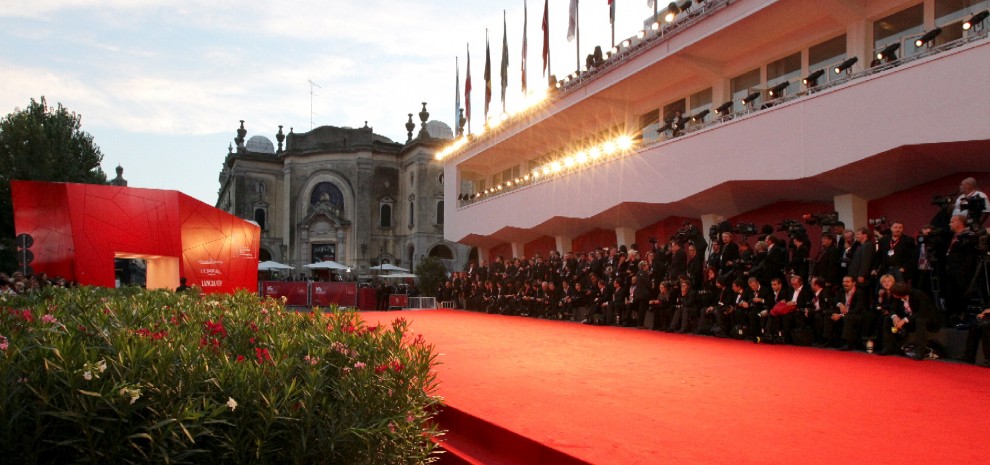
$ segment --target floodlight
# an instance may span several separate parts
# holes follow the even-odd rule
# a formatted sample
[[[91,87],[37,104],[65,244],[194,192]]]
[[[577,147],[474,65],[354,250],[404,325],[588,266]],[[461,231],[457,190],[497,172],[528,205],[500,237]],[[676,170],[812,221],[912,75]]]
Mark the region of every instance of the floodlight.
[[[722,115],[728,112],[731,108],[733,104],[731,100],[724,103],[720,106],[715,109],[715,113],[721,115]]]
[[[768,89],[768,95],[771,97],[779,97],[783,95],[783,91],[790,85],[790,81],[785,81],[778,84]]]
[[[703,110],[691,117],[692,122],[693,121],[703,121],[705,116],[709,115],[709,111],[710,110],[707,109]]]
[[[984,10],[975,14],[968,20],[964,22],[962,26],[964,30],[968,30],[975,26],[979,24],[990,16],[990,11]]]
[[[801,81],[807,86],[810,87],[817,85],[817,81],[824,73],[825,69],[820,69],[811,73]]]
[[[915,42],[916,47],[921,47],[927,44],[930,45],[930,42],[936,37],[942,33],[942,28],[936,27],[919,38]]]
[[[858,57],[854,56],[845,60],[835,67],[835,73],[838,74],[844,71],[849,71],[853,65],[858,61]]]
[[[900,47],[900,43],[898,42],[889,45],[880,50],[875,57],[879,60],[897,60],[896,52]]]
[[[760,96],[760,92],[756,91],[749,94],[741,100],[742,104],[746,105],[756,100]]]

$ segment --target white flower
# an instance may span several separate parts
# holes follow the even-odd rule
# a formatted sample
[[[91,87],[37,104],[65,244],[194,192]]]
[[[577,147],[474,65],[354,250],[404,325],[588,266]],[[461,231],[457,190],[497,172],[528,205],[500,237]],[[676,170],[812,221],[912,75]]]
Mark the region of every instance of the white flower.
[[[87,370],[83,374],[84,379],[88,381],[91,380],[92,380],[93,376],[91,372]]]
[[[101,360],[97,363],[96,367],[99,371],[101,373],[105,372],[107,365],[105,361],[106,360]]]
[[[226,404],[232,411],[235,410],[238,405],[238,403],[231,397],[229,397],[227,402]]]

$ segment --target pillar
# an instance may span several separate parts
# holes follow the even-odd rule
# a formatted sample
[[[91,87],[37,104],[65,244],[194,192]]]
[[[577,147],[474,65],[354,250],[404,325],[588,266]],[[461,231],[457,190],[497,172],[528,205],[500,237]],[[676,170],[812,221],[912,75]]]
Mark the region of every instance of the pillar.
[[[633,228],[617,227],[615,230],[616,238],[616,242],[617,246],[624,246],[628,247],[636,242],[636,232]]]
[[[570,236],[559,235],[555,236],[556,246],[556,250],[563,254],[572,251],[572,246],[573,238]]]
[[[525,249],[524,248],[525,243],[517,242],[511,242],[512,256],[515,258],[524,256]]]
[[[846,229],[854,230],[861,227],[866,227],[868,222],[868,201],[865,199],[854,194],[845,194],[834,197],[834,207],[840,220],[846,225]]]

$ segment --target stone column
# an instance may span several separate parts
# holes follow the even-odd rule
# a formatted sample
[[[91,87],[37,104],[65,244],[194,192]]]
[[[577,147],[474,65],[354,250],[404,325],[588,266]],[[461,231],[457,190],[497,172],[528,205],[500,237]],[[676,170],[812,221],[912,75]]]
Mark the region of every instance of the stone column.
[[[615,230],[616,238],[616,242],[617,246],[621,246],[625,245],[627,248],[636,242],[636,232],[633,228],[617,227]]]
[[[853,194],[845,194],[834,197],[834,206],[835,210],[838,214],[839,220],[845,224],[847,229],[854,229],[867,226],[868,220],[868,200]]]
[[[556,249],[562,254],[572,251],[572,243],[573,239],[571,236],[561,235],[555,236],[556,245]]]

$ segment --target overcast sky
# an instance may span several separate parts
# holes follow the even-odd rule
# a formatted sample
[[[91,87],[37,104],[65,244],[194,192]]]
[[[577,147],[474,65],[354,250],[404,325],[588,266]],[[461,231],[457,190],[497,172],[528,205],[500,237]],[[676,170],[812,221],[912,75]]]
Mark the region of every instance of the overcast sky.
[[[482,121],[484,91],[483,75],[486,27],[491,43],[494,109],[500,109],[499,92],[504,9],[507,20],[509,59],[508,108],[521,99],[521,66],[524,0],[441,0],[387,1],[297,0],[277,1],[243,0],[4,0],[0,20],[0,116],[12,112],[43,96],[53,105],[58,102],[82,116],[83,129],[93,135],[104,155],[103,168],[111,178],[119,163],[130,186],[179,190],[212,205],[217,199],[219,169],[242,118],[249,136],[263,135],[274,141],[279,124],[301,133],[310,129],[311,113],[310,79],[319,85],[312,100],[313,124],[359,127],[366,121],[376,132],[399,142],[405,141],[407,113],[418,113],[424,100],[433,118],[454,126],[455,59],[460,59],[460,83],[462,96],[466,69],[466,44],[471,44],[473,122]],[[551,67],[559,77],[576,69],[575,43],[566,41],[569,0],[550,0]],[[595,45],[611,46],[607,0],[580,1],[581,57],[591,53]],[[541,68],[543,0],[528,0],[528,81],[531,88],[545,86]],[[635,34],[652,11],[645,0],[617,0],[616,41]]]

